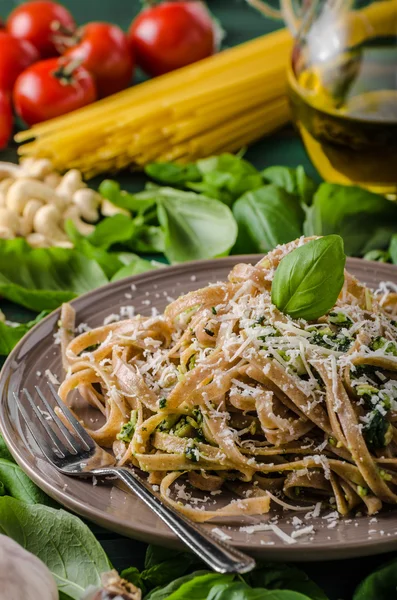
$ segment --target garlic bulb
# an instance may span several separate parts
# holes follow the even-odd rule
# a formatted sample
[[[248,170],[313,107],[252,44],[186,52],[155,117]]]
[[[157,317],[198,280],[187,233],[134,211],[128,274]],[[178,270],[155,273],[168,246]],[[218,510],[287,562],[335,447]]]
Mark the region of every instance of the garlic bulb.
[[[102,580],[102,588],[92,588],[88,589],[83,599],[84,600],[141,600],[141,590],[137,588],[131,583],[119,577],[117,570],[113,570],[102,574],[101,578]]]
[[[10,538],[0,534],[0,597],[9,600],[58,600],[58,593],[55,581],[51,573],[45,564]]]

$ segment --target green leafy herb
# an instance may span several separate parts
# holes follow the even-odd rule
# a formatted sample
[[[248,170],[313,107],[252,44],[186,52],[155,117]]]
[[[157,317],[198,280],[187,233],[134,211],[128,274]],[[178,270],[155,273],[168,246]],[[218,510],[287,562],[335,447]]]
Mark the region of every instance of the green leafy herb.
[[[134,220],[127,216],[122,214],[118,214],[111,217],[106,218],[98,224],[93,232],[86,239],[94,246],[102,248],[106,250],[116,243],[128,242],[135,235],[136,225]]]
[[[304,594],[312,600],[328,600],[326,594],[321,590],[317,584],[310,579],[306,573],[297,567],[281,563],[262,563],[251,573],[244,576],[245,581],[252,587],[260,587],[268,589],[286,589]]]
[[[165,246],[165,255],[171,263],[183,262],[187,260],[193,260],[209,258],[226,255],[235,243],[237,232],[237,227],[229,208],[222,203],[193,193],[177,191],[170,188],[162,188],[161,195],[158,196],[158,217],[164,234]]]
[[[278,245],[300,237],[302,230],[303,212],[296,198],[274,185],[269,185],[245,194],[233,205],[233,213],[238,225],[238,234],[236,243],[233,249],[233,253],[261,253],[269,251]]]
[[[164,184],[169,185],[182,186],[190,182],[200,181],[202,178],[202,174],[196,164],[192,163],[185,165],[180,165],[170,162],[158,162],[147,165],[145,169],[146,174],[158,181]]]
[[[96,261],[88,259],[78,251],[56,247],[33,249],[21,238],[10,240],[0,240],[0,295],[18,304],[35,311],[51,310],[83,293],[107,283],[108,279],[99,265]]]
[[[100,185],[98,189],[99,193],[117,207],[139,214],[143,213],[155,205],[155,199],[152,192],[145,191],[134,195],[120,189],[120,184],[113,180],[104,180]]]
[[[53,501],[29,479],[29,478],[16,463],[5,458],[0,458],[0,481],[3,485],[5,489],[5,494],[23,502],[27,504],[43,504],[54,505]]]
[[[363,582],[359,585],[354,594],[353,600],[391,600],[396,597],[397,581],[397,563],[396,559],[393,559],[365,578]]]
[[[369,448],[374,450],[384,448],[391,441],[392,433],[392,429],[390,424],[385,417],[376,408],[370,415],[371,417],[369,422],[365,424],[362,430],[364,438]]]
[[[161,398],[159,401],[159,407],[160,409],[164,409],[166,407],[167,403],[167,399],[165,398]]]
[[[390,255],[391,260],[393,264],[397,264],[397,233],[392,236],[390,243],[388,254]]]
[[[4,322],[0,321],[0,355],[4,356],[8,355],[19,340],[34,326],[43,318],[47,315],[49,311],[42,311],[36,318],[26,323],[8,325]]]
[[[131,442],[136,426],[138,418],[138,413],[135,409],[131,411],[131,416],[130,420],[121,427],[120,432],[116,436],[117,439],[126,443]]]
[[[390,226],[393,222],[395,231],[397,227],[397,206],[384,197],[355,186],[346,186],[328,183],[322,183],[318,189],[313,200],[313,205],[309,208],[304,226],[304,234],[309,235],[321,235],[338,234],[343,238],[346,255],[358,256],[374,248],[370,240],[376,240],[375,248],[379,246],[377,238],[380,229],[386,244],[392,233]]]
[[[363,258],[366,260],[379,262],[386,263],[390,261],[391,256],[389,252],[385,250],[374,249],[364,254]]]
[[[90,585],[98,586],[100,582],[100,574],[110,569],[111,567],[104,551],[87,526],[77,517],[67,512],[40,505],[28,505],[8,497],[0,497],[0,532],[12,538],[26,549],[34,554],[44,562],[53,574],[60,592],[74,600],[80,600],[85,589]]]
[[[192,461],[193,462],[198,462],[200,457],[198,448],[197,447],[194,443],[189,443],[185,450],[185,455],[187,459]]]
[[[299,166],[295,169],[287,167],[277,166],[273,166],[265,169],[262,173],[263,178],[266,182],[271,183],[283,189],[290,194],[298,196],[305,204],[309,205],[311,202],[317,187],[315,183],[306,174],[303,167]]]
[[[12,462],[16,464],[11,454],[8,449],[4,440],[4,439],[0,433],[0,457],[1,459],[5,459]]]
[[[131,259],[127,265],[122,266],[112,277],[111,281],[116,281],[130,276],[135,275],[146,272],[150,270],[154,270],[159,267],[157,265],[150,261],[143,259],[136,255],[130,255]]]
[[[308,320],[314,320],[327,313],[334,305],[343,286],[345,258],[342,239],[338,236],[333,235],[310,241],[304,245],[297,248],[282,258],[276,270],[272,286],[272,302],[283,312],[294,318],[302,318]]]

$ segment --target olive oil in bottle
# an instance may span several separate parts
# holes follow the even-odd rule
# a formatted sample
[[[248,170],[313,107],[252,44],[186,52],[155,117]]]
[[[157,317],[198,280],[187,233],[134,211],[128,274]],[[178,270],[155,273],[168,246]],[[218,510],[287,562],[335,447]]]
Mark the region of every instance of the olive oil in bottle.
[[[316,168],[325,180],[346,184],[356,184],[395,198],[397,193],[397,31],[395,36],[375,38],[342,52],[328,61],[319,60],[306,68],[299,67],[302,62],[299,52],[295,52],[289,77],[290,98],[294,119],[308,153]]]

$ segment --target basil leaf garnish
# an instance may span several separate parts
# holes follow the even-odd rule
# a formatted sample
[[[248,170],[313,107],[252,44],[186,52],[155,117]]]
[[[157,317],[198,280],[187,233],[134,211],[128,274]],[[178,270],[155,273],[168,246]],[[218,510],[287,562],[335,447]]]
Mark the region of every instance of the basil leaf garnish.
[[[297,248],[284,257],[276,270],[272,286],[272,301],[278,309],[294,318],[302,318],[306,320],[314,320],[327,313],[334,305],[342,288],[344,281],[344,269],[346,257],[343,248],[343,239],[337,235],[329,235],[309,242]]]

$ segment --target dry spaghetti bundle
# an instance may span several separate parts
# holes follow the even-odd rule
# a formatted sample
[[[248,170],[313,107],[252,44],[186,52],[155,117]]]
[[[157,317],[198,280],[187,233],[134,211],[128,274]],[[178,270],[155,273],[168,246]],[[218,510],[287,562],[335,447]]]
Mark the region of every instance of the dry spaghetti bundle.
[[[233,151],[258,139],[286,123],[290,117],[286,95],[286,68],[293,41],[286,30],[280,30],[223,52],[194,64],[133,87],[76,111],[40,124],[15,136],[18,142],[32,140],[19,148],[20,155],[50,158],[56,168],[62,170],[78,168],[87,178],[103,172],[113,172],[129,166],[139,168],[150,162],[174,160],[184,162],[224,151]]]

